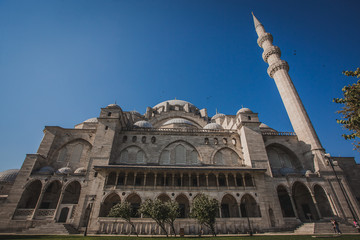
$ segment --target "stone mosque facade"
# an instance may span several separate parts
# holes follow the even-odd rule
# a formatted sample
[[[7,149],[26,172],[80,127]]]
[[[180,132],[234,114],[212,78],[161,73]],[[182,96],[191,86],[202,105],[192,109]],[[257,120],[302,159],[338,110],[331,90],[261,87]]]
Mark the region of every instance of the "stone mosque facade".
[[[112,206],[119,202],[128,201],[135,210],[147,199],[174,200],[180,204],[180,214],[175,223],[177,232],[181,229],[187,234],[198,234],[201,228],[190,216],[192,203],[198,194],[203,193],[218,200],[220,204],[216,222],[216,231],[223,234],[246,232],[250,230],[262,232],[288,230],[310,221],[328,221],[331,217],[344,221],[352,221],[360,216],[359,203],[360,191],[356,184],[360,179],[359,165],[351,158],[333,158],[325,153],[309,118],[288,73],[289,65],[280,58],[280,49],[272,44],[274,38],[254,16],[254,21],[260,47],[264,49],[262,57],[269,64],[268,73],[275,82],[295,132],[281,132],[271,128],[261,121],[256,113],[247,108],[242,108],[233,115],[218,114],[209,117],[206,109],[201,109],[189,102],[175,99],[162,102],[153,107],[148,107],[144,116],[135,111],[125,112],[115,103],[102,108],[98,117],[89,119],[70,129],[53,126],[45,126],[43,139],[36,154],[27,154],[20,170],[8,170],[0,174],[0,232],[16,232],[53,224],[67,224],[81,232],[88,226],[88,233],[111,234],[129,234],[131,228],[124,220],[107,217]],[[133,213],[133,221],[139,234],[150,235],[162,233],[153,220]],[[204,228],[205,235],[210,230]]]

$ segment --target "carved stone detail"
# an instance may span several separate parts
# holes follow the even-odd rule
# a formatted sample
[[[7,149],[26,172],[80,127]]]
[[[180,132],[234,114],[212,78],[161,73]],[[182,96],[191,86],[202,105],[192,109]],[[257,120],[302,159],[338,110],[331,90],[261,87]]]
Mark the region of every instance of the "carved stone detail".
[[[281,69],[286,69],[284,70],[289,71],[289,66],[287,62],[283,60],[279,60],[279,61],[269,66],[267,70],[268,75],[272,78],[276,71],[280,70]]]
[[[272,44],[273,40],[273,36],[269,33],[265,33],[259,37],[257,41],[257,42],[260,48],[261,47],[262,49],[262,44],[267,40],[269,40]]]
[[[263,59],[267,64],[267,61],[270,56],[270,55],[275,54],[277,54],[280,58],[281,56],[281,52],[279,47],[275,46],[270,46],[272,47],[269,47],[265,49],[264,50],[263,54],[262,55]]]

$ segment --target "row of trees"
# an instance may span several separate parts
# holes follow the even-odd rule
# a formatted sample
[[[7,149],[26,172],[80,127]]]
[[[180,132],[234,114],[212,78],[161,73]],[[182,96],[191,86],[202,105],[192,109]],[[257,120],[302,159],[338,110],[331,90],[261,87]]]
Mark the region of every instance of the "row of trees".
[[[175,201],[169,201],[163,202],[159,199],[153,200],[149,199],[142,203],[137,213],[138,214],[142,214],[146,217],[152,218],[166,234],[167,237],[169,233],[166,228],[167,223],[170,227],[172,232],[176,237],[176,233],[174,223],[176,219],[180,214],[179,204]],[[194,200],[192,210],[190,216],[196,219],[200,225],[203,225],[209,228],[214,236],[216,236],[215,227],[216,215],[219,208],[219,203],[216,199],[212,199],[208,196],[203,194],[199,194]],[[137,234],[134,223],[130,220],[134,213],[134,209],[129,202],[124,201],[115,205],[112,207],[108,216],[111,217],[118,217],[123,219],[131,225],[133,233]]]

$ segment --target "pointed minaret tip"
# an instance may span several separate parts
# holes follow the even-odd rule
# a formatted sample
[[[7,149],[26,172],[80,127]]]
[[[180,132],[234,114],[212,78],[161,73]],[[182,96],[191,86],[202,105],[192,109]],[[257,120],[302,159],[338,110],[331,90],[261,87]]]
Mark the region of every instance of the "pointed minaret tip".
[[[251,14],[252,14],[254,23],[255,29],[260,25],[262,25],[258,19],[257,19],[253,13],[252,11]]]

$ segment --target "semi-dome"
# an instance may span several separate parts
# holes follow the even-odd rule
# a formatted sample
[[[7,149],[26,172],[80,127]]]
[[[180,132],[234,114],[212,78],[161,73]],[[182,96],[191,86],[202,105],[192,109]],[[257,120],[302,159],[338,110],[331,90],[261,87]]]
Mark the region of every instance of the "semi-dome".
[[[0,173],[0,182],[12,183],[15,182],[16,176],[18,175],[19,169],[11,169],[1,172]]]
[[[110,104],[105,108],[119,108],[121,107],[116,104]]]
[[[238,110],[237,114],[242,113],[254,113],[248,108],[240,108],[242,109]]]
[[[166,103],[169,103],[169,105],[176,106],[174,105],[186,106],[184,105],[189,104],[190,107],[194,107],[197,108],[194,105],[186,101],[180,100],[174,99],[176,100],[168,100],[160,103],[154,106],[153,108],[159,108],[166,105]]]
[[[97,123],[98,121],[99,120],[95,117],[93,118],[91,118],[84,121],[84,123]]]
[[[86,173],[86,169],[83,167],[79,167],[81,168],[77,168],[74,172],[76,174],[82,174]]]
[[[42,167],[37,173],[42,174],[47,174],[45,175],[52,174],[56,171],[50,166],[44,166],[46,167]]]
[[[220,125],[216,123],[211,123],[207,124],[204,128],[204,129],[215,130],[219,130],[224,128]]]
[[[147,121],[143,120],[139,121],[137,121],[134,125],[135,127],[146,128],[151,128],[153,127],[151,123]]]
[[[194,126],[194,124],[190,121],[186,119],[182,118],[174,118],[172,119],[171,119],[162,124],[162,126],[173,124],[186,124]]]
[[[225,117],[225,114],[219,113],[216,114],[210,119],[214,120],[218,118]]]
[[[63,167],[63,168],[58,169],[56,173],[61,174],[68,174],[72,173],[72,172],[71,168],[67,167]]]

